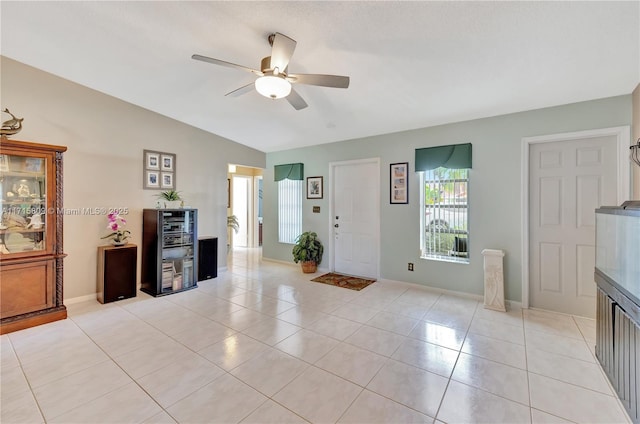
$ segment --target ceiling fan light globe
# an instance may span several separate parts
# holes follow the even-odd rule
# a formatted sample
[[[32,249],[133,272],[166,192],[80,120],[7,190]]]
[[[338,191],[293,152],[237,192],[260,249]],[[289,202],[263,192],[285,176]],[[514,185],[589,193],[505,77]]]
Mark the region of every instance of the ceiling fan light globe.
[[[256,91],[265,97],[273,99],[278,99],[283,98],[289,95],[291,91],[291,85],[288,81],[281,77],[275,76],[263,76],[256,79],[255,84]]]

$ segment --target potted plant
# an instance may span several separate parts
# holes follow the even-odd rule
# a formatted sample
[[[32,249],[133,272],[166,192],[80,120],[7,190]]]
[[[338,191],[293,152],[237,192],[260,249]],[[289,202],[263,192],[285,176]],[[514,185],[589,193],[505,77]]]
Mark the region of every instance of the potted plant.
[[[239,229],[239,222],[237,216],[233,215],[231,215],[227,217],[227,227],[233,229],[236,234],[238,233]]]
[[[112,232],[100,239],[110,239],[113,245],[118,246],[122,246],[127,244],[127,240],[131,234],[129,230],[124,230],[123,228],[126,223],[126,220],[116,213],[108,213],[108,223],[107,228]]]
[[[174,190],[168,190],[161,192],[157,195],[160,199],[162,199],[164,204],[164,208],[176,208],[182,205],[182,199],[178,191]]]
[[[239,229],[239,222],[237,216],[233,215],[229,215],[231,216],[227,216],[227,225],[228,229],[233,229],[236,234],[238,233]],[[230,244],[229,242],[231,238],[232,237],[228,236],[227,249],[227,253],[231,252],[230,251]]]
[[[293,248],[292,252],[295,263],[301,262],[301,265],[303,273],[313,273],[317,271],[317,265],[321,263],[323,252],[323,246],[315,232],[304,232],[296,238],[296,243]]]

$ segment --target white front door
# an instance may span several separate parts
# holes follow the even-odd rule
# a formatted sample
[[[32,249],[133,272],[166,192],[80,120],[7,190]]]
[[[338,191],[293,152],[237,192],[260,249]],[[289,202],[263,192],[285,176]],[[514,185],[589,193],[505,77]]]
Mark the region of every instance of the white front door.
[[[332,193],[333,197],[332,222],[333,245],[334,249],[333,266],[334,271],[345,274],[357,276],[377,278],[379,273],[380,195],[380,185],[379,181],[380,167],[378,158],[360,161],[336,163],[331,165],[332,173]]]
[[[595,317],[595,302],[596,286],[594,280],[595,254],[595,209],[602,205],[617,205],[618,154],[617,137],[608,135],[604,136],[534,144],[529,145],[529,285],[530,305],[534,307],[588,317]]]

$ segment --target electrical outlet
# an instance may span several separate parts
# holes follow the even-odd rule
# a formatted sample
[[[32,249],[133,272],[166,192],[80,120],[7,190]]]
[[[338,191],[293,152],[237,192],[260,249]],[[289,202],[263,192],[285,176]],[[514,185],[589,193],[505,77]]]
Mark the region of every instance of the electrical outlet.
[[[414,271],[414,264],[412,263],[408,263],[408,271]]]

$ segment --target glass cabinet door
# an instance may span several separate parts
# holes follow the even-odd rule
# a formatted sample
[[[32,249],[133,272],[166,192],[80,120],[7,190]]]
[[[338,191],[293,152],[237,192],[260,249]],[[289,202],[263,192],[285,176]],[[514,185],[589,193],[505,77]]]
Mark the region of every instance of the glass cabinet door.
[[[0,254],[28,253],[42,251],[47,249],[47,195],[47,156],[23,156],[7,154],[1,154],[0,159],[0,198],[2,214],[0,224]]]

